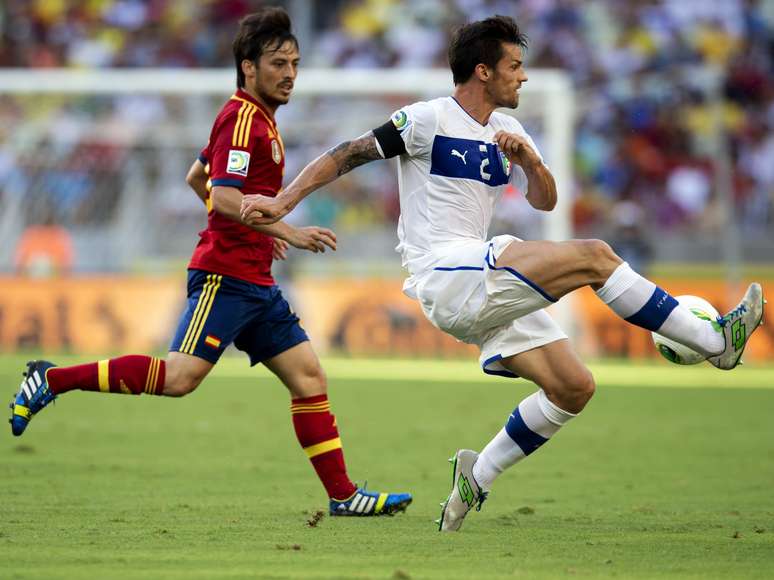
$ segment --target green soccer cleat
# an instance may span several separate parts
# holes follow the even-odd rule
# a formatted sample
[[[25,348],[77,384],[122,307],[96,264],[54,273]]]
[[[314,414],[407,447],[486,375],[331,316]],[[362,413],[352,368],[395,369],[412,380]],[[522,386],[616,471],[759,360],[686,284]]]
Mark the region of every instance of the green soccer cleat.
[[[762,324],[762,320],[765,301],[763,297],[761,284],[753,283],[748,288],[740,303],[734,309],[718,320],[725,338],[725,348],[722,352],[707,359],[714,366],[723,370],[731,370],[741,363],[741,358],[745,348],[753,332]]]
[[[467,513],[475,506],[477,511],[480,511],[483,503],[488,498],[488,492],[481,489],[473,476],[473,467],[478,457],[478,453],[471,450],[459,450],[451,460],[453,464],[452,472],[453,476],[453,483],[450,495],[442,505],[442,513],[440,519],[435,521],[439,524],[439,531],[450,532],[459,530]]]

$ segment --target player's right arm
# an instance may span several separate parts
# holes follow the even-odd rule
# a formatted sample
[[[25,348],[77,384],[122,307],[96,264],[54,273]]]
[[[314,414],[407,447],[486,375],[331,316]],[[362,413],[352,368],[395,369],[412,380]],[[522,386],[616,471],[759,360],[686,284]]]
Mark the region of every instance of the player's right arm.
[[[324,252],[326,247],[336,251],[336,235],[332,230],[316,226],[298,228],[284,222],[279,221],[272,224],[257,225],[245,224],[257,231],[284,241],[297,248],[315,252]],[[214,186],[211,193],[212,205],[213,210],[226,217],[235,221],[244,223],[241,218],[240,212],[243,195],[240,190],[229,186]]]
[[[356,139],[343,142],[324,153],[306,166],[290,185],[273,198],[257,195],[247,195],[243,197],[241,213],[244,223],[249,225],[268,224],[280,219],[292,210],[301,200],[314,191],[326,185],[355,168],[371,161],[384,158],[380,152],[373,130]]]
[[[206,205],[207,195],[208,195],[207,184],[209,178],[205,170],[205,166],[199,158],[197,158],[190,167],[186,177],[186,182],[189,186]]]
[[[361,165],[377,159],[386,159],[405,154],[412,156],[421,154],[429,149],[437,123],[437,116],[432,106],[427,103],[416,103],[398,111],[384,124],[353,140],[343,142],[329,150],[306,166],[291,184],[274,198],[249,195],[245,196],[242,203],[242,219],[247,225],[272,223],[287,214],[305,197],[314,191],[330,183],[342,175]]]

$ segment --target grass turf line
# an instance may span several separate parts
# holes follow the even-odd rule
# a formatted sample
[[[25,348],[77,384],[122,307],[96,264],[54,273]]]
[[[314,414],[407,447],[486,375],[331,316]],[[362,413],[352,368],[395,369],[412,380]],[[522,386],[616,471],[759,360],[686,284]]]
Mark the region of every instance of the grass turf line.
[[[602,377],[636,375],[645,384],[700,384],[702,379],[689,378],[700,369],[664,367],[676,378],[648,377],[649,369],[617,365],[614,372],[595,367],[600,389],[588,409],[540,451],[500,478],[482,512],[472,514],[458,535],[440,535],[433,529],[439,502],[448,493],[449,466],[444,460],[460,445],[479,449],[502,424],[513,406],[533,389],[524,381],[425,381],[421,362],[415,380],[388,381],[390,361],[368,365],[363,379],[332,378],[331,399],[341,430],[351,475],[375,489],[413,491],[416,500],[406,514],[380,520],[323,518],[315,528],[306,524],[315,511],[326,507],[322,489],[293,437],[286,392],[274,379],[237,372],[245,363],[227,361],[194,395],[178,400],[85,393],[68,394],[34,420],[24,437],[0,436],[0,490],[5,512],[0,533],[0,578],[487,578],[626,577],[765,578],[774,575],[774,510],[771,500],[774,448],[770,415],[774,394],[771,390],[745,388],[746,369],[718,376],[737,375],[730,388],[692,389],[621,386]],[[19,382],[19,359],[0,360],[0,380],[8,400]]]

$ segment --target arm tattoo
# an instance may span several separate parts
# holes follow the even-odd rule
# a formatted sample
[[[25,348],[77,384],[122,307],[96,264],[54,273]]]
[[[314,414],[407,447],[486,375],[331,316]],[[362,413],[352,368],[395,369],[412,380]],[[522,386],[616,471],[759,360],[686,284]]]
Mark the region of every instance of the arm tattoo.
[[[340,176],[359,166],[371,161],[383,158],[377,149],[376,140],[372,132],[370,132],[354,140],[344,142],[327,151],[327,154],[331,156],[337,164],[337,175]]]

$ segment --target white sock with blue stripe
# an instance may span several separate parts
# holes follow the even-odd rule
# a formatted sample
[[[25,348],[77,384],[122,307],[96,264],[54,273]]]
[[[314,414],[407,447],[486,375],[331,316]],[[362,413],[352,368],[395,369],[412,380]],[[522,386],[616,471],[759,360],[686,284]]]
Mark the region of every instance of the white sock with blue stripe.
[[[487,445],[480,454],[473,468],[473,476],[481,488],[489,490],[495,478],[507,469],[535,451],[551,437],[568,421],[576,416],[559,408],[548,399],[545,393],[542,389],[523,400],[510,416],[506,424]]]
[[[711,323],[696,316],[686,307],[680,305],[670,294],[635,272],[625,261],[617,267],[605,283],[596,293],[615,313],[628,322],[660,334],[683,344],[707,356],[722,352],[725,346],[723,334],[714,329]]]

